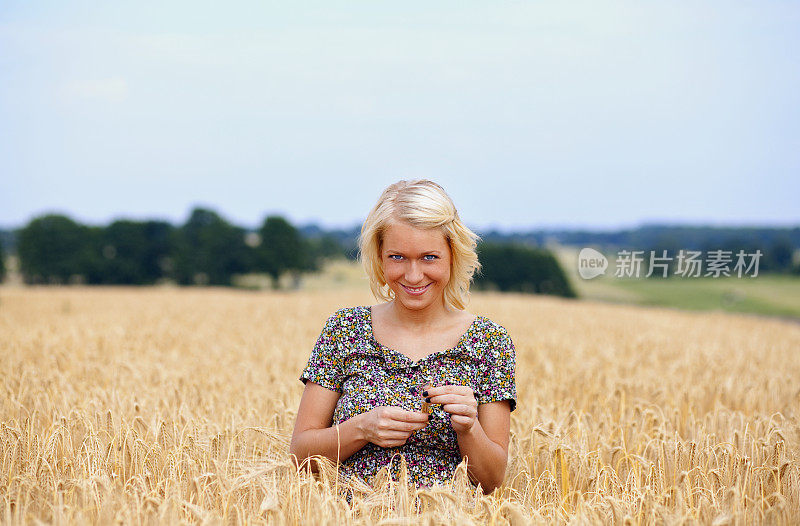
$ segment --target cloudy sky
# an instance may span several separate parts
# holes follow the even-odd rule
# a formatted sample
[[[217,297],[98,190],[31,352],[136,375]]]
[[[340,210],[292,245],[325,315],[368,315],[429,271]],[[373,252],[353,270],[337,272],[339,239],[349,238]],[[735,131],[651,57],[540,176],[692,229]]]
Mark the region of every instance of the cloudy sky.
[[[800,225],[800,3],[791,1],[649,2],[598,1],[272,2],[2,0],[0,12],[0,227],[17,227],[43,212],[62,212],[86,223],[105,223],[117,218],[159,218],[182,223],[193,206],[209,206],[241,226],[255,226],[269,213],[279,213],[300,224],[318,222],[327,226],[351,226],[362,220],[384,187],[398,179],[426,177],[445,186],[466,222],[477,228],[584,227],[603,229],[654,222],[736,225]]]

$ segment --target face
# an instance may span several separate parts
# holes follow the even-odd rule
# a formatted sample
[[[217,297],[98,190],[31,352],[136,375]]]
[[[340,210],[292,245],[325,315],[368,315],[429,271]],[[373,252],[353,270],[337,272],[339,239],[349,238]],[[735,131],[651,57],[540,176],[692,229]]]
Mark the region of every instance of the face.
[[[437,229],[420,229],[403,222],[393,222],[384,233],[381,256],[384,273],[388,286],[394,291],[396,300],[406,307],[415,310],[422,309],[437,304],[443,304],[444,290],[450,278],[451,251],[445,236]]]

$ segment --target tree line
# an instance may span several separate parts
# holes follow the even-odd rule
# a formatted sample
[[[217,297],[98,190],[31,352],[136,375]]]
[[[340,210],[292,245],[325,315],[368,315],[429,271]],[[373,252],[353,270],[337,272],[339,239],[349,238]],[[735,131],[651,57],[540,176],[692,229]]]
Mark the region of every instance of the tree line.
[[[143,221],[117,220],[105,226],[83,225],[64,215],[50,214],[35,218],[13,234],[23,282],[30,284],[58,284],[79,283],[103,285],[148,285],[166,282],[188,285],[233,286],[236,275],[267,274],[277,289],[281,276],[288,272],[297,282],[302,274],[320,271],[323,260],[337,257],[354,259],[358,256],[352,239],[323,231],[305,234],[281,216],[267,216],[257,230],[249,230],[231,223],[214,211],[206,208],[194,208],[184,224],[176,226],[164,221],[152,220]],[[532,292],[575,297],[574,293],[553,254],[548,251],[514,243],[480,242],[478,252],[483,268],[475,277],[476,288],[506,291]],[[2,250],[0,243],[0,279],[4,273]]]
[[[742,249],[748,255],[760,250],[759,273],[786,274],[800,275],[800,227],[742,227],[665,225],[651,224],[628,229],[600,231],[548,229],[509,233],[490,231],[483,234],[483,239],[495,242],[516,242],[533,245],[542,245],[549,242],[580,248],[591,247],[609,256],[622,250],[643,251],[644,265],[649,266],[651,251],[659,258],[665,249],[669,256],[676,257],[680,250],[701,252],[705,254],[719,250],[736,254]],[[670,265],[670,276],[674,275],[676,264],[675,259]]]
[[[68,283],[144,285],[170,281],[183,285],[232,285],[235,274],[264,273],[272,277],[274,284],[285,271],[299,273],[318,270],[319,257],[331,255],[332,246],[324,240],[302,238],[294,226],[280,216],[268,216],[257,230],[250,231],[230,223],[213,210],[195,207],[186,223],[177,227],[167,222],[151,220],[147,221],[117,220],[106,226],[90,226],[81,224],[64,215],[51,214],[36,218],[16,232],[16,249],[23,280],[29,284],[55,284]]]

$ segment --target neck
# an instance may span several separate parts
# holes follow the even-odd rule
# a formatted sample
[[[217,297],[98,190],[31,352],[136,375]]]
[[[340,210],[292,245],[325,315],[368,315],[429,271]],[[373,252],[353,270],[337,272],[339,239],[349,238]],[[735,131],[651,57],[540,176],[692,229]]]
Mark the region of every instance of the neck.
[[[406,307],[400,302],[395,299],[390,302],[389,309],[399,324],[409,327],[418,328],[424,328],[436,325],[453,313],[453,309],[447,306],[442,297],[441,301],[434,302],[422,309],[410,309]]]

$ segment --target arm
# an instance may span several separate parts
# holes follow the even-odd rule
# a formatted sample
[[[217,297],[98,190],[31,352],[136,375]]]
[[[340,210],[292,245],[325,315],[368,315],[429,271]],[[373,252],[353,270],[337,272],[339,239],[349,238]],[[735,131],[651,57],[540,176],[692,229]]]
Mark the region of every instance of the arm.
[[[333,413],[340,394],[310,381],[305,384],[290,445],[290,454],[297,456],[298,462],[313,455],[325,456],[335,463],[347,459],[368,443],[358,423],[362,415],[357,415],[336,426],[331,426]],[[317,472],[318,466],[312,462],[312,472]]]
[[[290,446],[290,453],[299,459],[305,459],[313,455],[322,455],[336,463],[345,460],[369,443],[373,443],[381,447],[396,447],[405,444],[411,434],[427,425],[429,419],[426,413],[407,411],[397,407],[378,407],[350,418],[338,425],[332,426],[332,415],[340,395],[336,392],[308,380],[303,393]],[[318,471],[318,466],[314,462],[311,467],[313,473]]]
[[[290,445],[290,454],[295,456],[297,462],[318,454],[337,463],[347,459],[368,444],[373,443],[380,447],[394,447],[403,444],[413,432],[427,425],[428,415],[395,407],[377,407],[349,418],[340,424],[332,426],[333,415],[342,390],[344,374],[341,368],[344,361],[340,339],[337,334],[340,329],[339,319],[345,310],[341,309],[328,319],[313,349],[307,365],[300,378],[305,384]],[[317,471],[318,467],[314,462],[311,471]]]
[[[494,330],[487,332],[486,353],[482,367],[485,376],[479,381],[478,392],[474,394],[479,404],[475,412],[466,410],[465,416],[456,417],[460,424],[454,425],[462,455],[467,457],[468,473],[483,486],[485,492],[490,493],[504,481],[508,458],[508,450],[510,430],[510,413],[516,408],[516,391],[515,374],[516,356],[514,344],[505,328],[497,325]],[[473,423],[467,419],[472,414],[477,417]]]
[[[422,393],[428,403],[441,403],[443,410],[449,413],[452,427],[456,434],[460,452],[462,457],[467,457],[467,471],[473,481],[480,484],[486,494],[491,493],[504,481],[507,462],[510,427],[510,406],[508,400],[497,400],[477,405],[477,395],[471,387],[456,385],[446,385],[427,389]]]
[[[327,319],[311,353],[307,365],[300,378],[305,384],[298,411],[290,445],[290,454],[295,456],[297,464],[313,455],[321,455],[335,462],[347,459],[360,449],[367,443],[361,435],[357,425],[358,420],[355,416],[337,426],[332,426],[333,415],[338,401],[341,395],[343,373],[341,369],[342,359],[338,343],[339,321],[342,313],[341,309]],[[311,466],[312,472],[318,471],[317,463],[313,462]]]
[[[478,406],[478,413],[477,418],[470,429],[457,433],[458,444],[462,457],[467,457],[467,469],[470,476],[475,482],[480,483],[485,493],[490,493],[503,483],[505,476],[508,458],[508,448],[510,429],[510,409],[508,401],[495,401]]]

